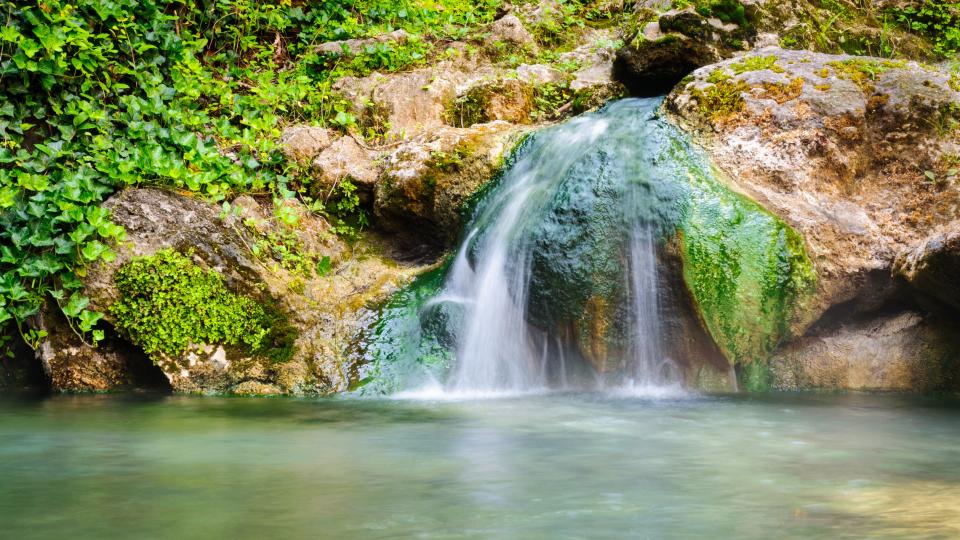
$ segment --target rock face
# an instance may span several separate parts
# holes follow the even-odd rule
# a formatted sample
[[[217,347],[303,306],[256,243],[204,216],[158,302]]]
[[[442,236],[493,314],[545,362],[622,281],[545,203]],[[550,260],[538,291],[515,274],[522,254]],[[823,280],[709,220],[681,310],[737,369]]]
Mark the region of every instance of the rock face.
[[[695,134],[715,164],[727,172],[732,187],[752,198],[801,233],[817,273],[817,291],[802,313],[791,322],[788,335],[801,336],[830,309],[842,305],[848,315],[874,311],[894,301],[901,288],[894,280],[894,267],[899,255],[901,273],[922,289],[937,288],[935,275],[942,270],[949,273],[956,260],[951,254],[950,234],[925,240],[930,233],[955,219],[960,191],[947,172],[959,153],[957,128],[960,117],[960,95],[949,73],[911,62],[821,54],[769,48],[698,70],[667,97],[664,108],[680,126]],[[942,289],[942,298],[949,302],[952,292]],[[903,336],[900,330],[889,335]]]
[[[827,333],[805,336],[785,346],[770,359],[770,386],[779,390],[794,390],[808,388],[839,388],[861,390],[893,390],[948,391],[960,388],[960,330],[955,322],[948,322],[911,310],[843,324]]]
[[[667,92],[686,75],[695,69],[728,58],[736,51],[748,46],[745,41],[749,34],[745,29],[747,25],[744,19],[741,24],[723,22],[717,18],[702,15],[690,8],[679,10],[671,10],[661,14],[654,21],[647,21],[648,11],[640,10],[637,27],[632,34],[625,35],[625,45],[618,50],[614,67],[617,78],[625,84],[632,94],[643,96],[656,96]]]
[[[917,247],[902,252],[896,263],[896,272],[903,277],[915,288],[956,308],[960,309],[960,246],[960,222],[954,221],[941,230],[937,231],[918,243]]]
[[[461,214],[467,200],[499,170],[508,154],[528,129],[500,121],[464,128],[443,127],[426,136],[407,141],[382,157],[383,168],[382,179],[377,188],[374,210],[382,225],[391,230],[414,232],[415,242],[404,242],[416,252],[416,242],[435,248],[450,247],[461,230]]]
[[[95,350],[77,341],[71,332],[49,313],[39,325],[51,334],[39,351],[56,390],[107,390],[142,385],[156,363],[170,388],[179,392],[208,392],[322,394],[346,389],[350,382],[347,348],[367,305],[386,297],[417,270],[413,267],[399,267],[376,256],[350,256],[323,221],[292,202],[290,211],[299,216],[297,229],[283,230],[273,217],[271,205],[246,196],[233,201],[233,210],[226,214],[217,206],[162,190],[144,188],[123,191],[106,202],[115,221],[127,230],[127,241],[119,246],[116,260],[92,267],[85,280],[85,291],[91,300],[91,308],[107,314],[106,322],[116,324],[111,308],[121,297],[115,281],[118,270],[129,263],[168,249],[188,255],[199,267],[216,272],[231,291],[272,307],[278,315],[274,324],[283,324],[291,341],[291,354],[279,360],[252,355],[218,343],[194,343],[180,356],[148,356],[118,339],[110,339]],[[277,238],[283,234],[285,251],[295,251],[298,257],[291,261],[273,250]],[[333,270],[323,273],[312,270],[323,258]]]
[[[281,134],[282,147],[286,156],[293,161],[302,162],[311,160],[330,145],[332,140],[328,129],[311,126],[298,125],[287,128]]]

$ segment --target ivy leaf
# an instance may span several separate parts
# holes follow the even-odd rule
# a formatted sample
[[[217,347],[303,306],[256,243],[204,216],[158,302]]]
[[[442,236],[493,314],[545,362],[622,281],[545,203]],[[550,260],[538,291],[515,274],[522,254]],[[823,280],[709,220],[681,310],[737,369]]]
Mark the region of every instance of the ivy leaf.
[[[67,304],[62,307],[62,311],[69,317],[74,318],[78,317],[83,310],[89,305],[89,300],[88,298],[77,293],[74,293],[71,297]]]
[[[21,50],[27,58],[33,58],[37,53],[40,49],[40,45],[35,41],[29,38],[23,37],[20,41],[19,45]]]
[[[81,250],[81,252],[85,260],[90,261],[95,261],[100,258],[103,253],[109,249],[101,242],[97,240],[93,240],[84,244]]]

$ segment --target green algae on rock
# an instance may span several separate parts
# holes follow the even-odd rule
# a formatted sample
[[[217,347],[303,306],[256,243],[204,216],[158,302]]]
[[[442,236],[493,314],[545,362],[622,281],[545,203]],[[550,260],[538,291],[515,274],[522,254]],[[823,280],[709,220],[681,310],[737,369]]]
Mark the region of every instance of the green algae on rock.
[[[808,299],[815,289],[816,275],[801,238],[794,230],[753,201],[721,184],[715,176],[692,174],[688,177],[691,187],[679,227],[684,263],[683,268],[684,278],[709,331],[731,362],[747,362],[764,359],[785,338],[790,336],[791,323],[807,308]]]
[[[457,316],[451,307],[438,302],[428,305],[440,290],[449,264],[446,262],[419,275],[385,302],[378,311],[375,320],[360,338],[361,360],[355,367],[350,390],[362,395],[384,395],[441,378],[450,366],[453,343],[443,337],[447,318]]]

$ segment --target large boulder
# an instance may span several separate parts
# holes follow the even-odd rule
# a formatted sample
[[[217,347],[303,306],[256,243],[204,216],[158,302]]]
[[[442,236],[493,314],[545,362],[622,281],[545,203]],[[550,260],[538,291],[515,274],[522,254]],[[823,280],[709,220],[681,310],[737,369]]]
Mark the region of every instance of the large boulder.
[[[382,155],[383,173],[377,188],[374,210],[379,223],[385,229],[400,233],[400,240],[414,256],[428,253],[451,247],[461,230],[463,209],[471,197],[496,175],[510,151],[514,148],[528,128],[500,121],[465,128],[443,127],[429,134],[409,140]]]
[[[665,93],[684,77],[695,69],[730,57],[734,52],[748,47],[747,38],[753,35],[748,31],[749,25],[742,15],[737,19],[725,22],[710,14],[703,15],[691,8],[671,10],[660,14],[653,20],[648,20],[649,12],[645,10],[640,11],[632,33],[624,36],[624,44],[617,52],[614,66],[616,76],[634,95],[653,96]]]
[[[115,222],[125,228],[128,238],[116,247],[117,258],[91,267],[83,280],[91,308],[106,314],[105,321],[115,331],[96,350],[76,339],[69,327],[58,322],[55,312],[47,312],[37,326],[50,334],[39,350],[56,390],[107,390],[142,385],[140,372],[161,374],[175,392],[322,394],[346,389],[351,382],[348,350],[367,307],[385,298],[416,271],[415,267],[397,265],[373,254],[349,253],[324,221],[292,200],[276,211],[272,203],[245,196],[233,201],[230,209],[164,190],[145,188],[124,190],[105,202]],[[207,327],[210,320],[226,320],[216,331],[225,339],[192,340],[180,347],[164,346],[185,331],[182,320],[196,321],[187,326]],[[248,328],[260,329],[266,335],[264,348],[245,347]],[[239,308],[231,320],[223,314],[226,305]],[[282,224],[276,214],[297,222],[295,228]],[[202,304],[209,294],[213,305]],[[239,340],[226,341],[239,332]],[[244,325],[224,328],[223,324]]]
[[[783,339],[802,335],[828,311],[851,317],[886,309],[898,312],[901,290],[893,275],[898,255],[919,245],[931,233],[954,219],[960,193],[947,169],[960,151],[956,132],[960,115],[960,94],[949,73],[919,63],[768,48],[697,70],[666,98],[664,109],[673,120],[696,137],[735,191],[745,194],[800,233],[817,275],[816,290],[791,320]],[[922,271],[914,278],[922,289]],[[835,327],[842,318],[828,317]]]

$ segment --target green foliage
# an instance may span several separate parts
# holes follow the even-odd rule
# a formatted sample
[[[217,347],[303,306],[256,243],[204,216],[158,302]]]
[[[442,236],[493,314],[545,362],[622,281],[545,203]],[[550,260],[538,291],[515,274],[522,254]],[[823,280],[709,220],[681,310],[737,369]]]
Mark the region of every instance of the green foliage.
[[[898,23],[907,29],[930,39],[934,46],[935,53],[943,57],[948,57],[960,53],[960,2],[926,1],[893,9],[892,13]]]
[[[148,257],[135,259],[120,268],[114,278],[121,298],[109,308],[118,328],[156,360],[158,355],[176,356],[184,353],[193,344],[218,344],[239,347],[248,353],[282,359],[289,356],[292,342],[287,329],[278,315],[271,313],[253,299],[233,293],[227,288],[221,275],[215,271],[201,268],[186,255],[166,249]]]
[[[110,246],[125,234],[98,205],[117,190],[128,186],[155,185],[191,192],[218,202],[241,192],[270,193],[281,200],[303,190],[302,178],[292,176],[277,146],[281,118],[350,130],[358,126],[347,102],[332,92],[332,82],[343,75],[401,69],[422,61],[432,50],[432,39],[458,39],[492,18],[501,0],[330,0],[296,5],[288,0],[211,0],[197,3],[178,0],[14,0],[0,5],[4,26],[0,33],[0,327],[12,322],[24,333],[23,324],[46,300],[56,301],[79,333],[95,340],[102,334],[94,328],[101,315],[89,311],[80,287],[85,265],[115,257]],[[320,55],[314,45],[326,41],[379,35],[401,27],[412,36],[403,44],[372,45],[348,60]],[[355,214],[359,203],[350,185],[343,184],[318,207],[335,216]],[[355,232],[349,220],[337,218],[340,232]]]

